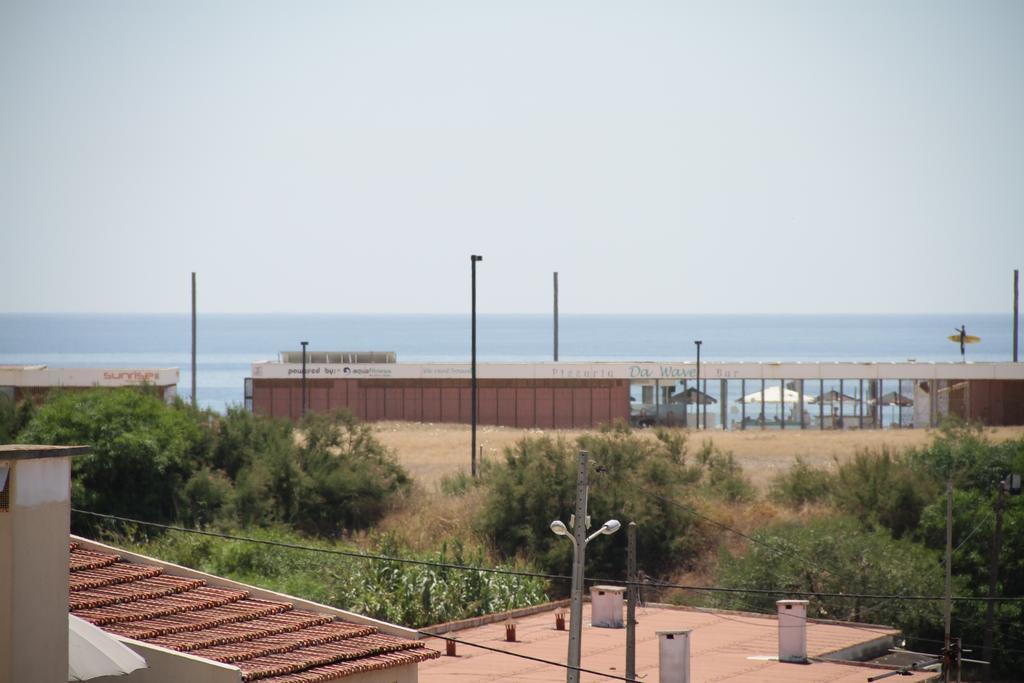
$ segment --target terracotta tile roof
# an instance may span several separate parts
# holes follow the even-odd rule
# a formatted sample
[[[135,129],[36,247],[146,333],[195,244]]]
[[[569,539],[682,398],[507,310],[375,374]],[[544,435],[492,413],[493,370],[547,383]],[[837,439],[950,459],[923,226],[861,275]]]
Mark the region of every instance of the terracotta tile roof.
[[[421,662],[438,657],[440,653],[424,647],[423,643],[380,633],[375,627],[337,621],[329,616],[293,609],[292,604],[251,598],[248,591],[207,586],[204,580],[166,575],[161,567],[130,563],[113,554],[84,549],[71,542],[69,568],[69,611],[109,632],[238,667],[244,681],[265,681],[269,683],[321,683],[360,673]]]

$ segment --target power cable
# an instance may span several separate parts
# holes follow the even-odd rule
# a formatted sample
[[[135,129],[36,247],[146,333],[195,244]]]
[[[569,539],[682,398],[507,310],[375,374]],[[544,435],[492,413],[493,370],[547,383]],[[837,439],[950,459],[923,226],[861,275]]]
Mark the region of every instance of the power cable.
[[[570,576],[549,574],[519,570],[475,567],[461,564],[390,556],[341,550],[334,548],[322,548],[278,541],[241,536],[205,530],[195,529],[128,518],[72,508],[75,513],[166,530],[250,543],[295,550],[314,552],[366,560],[392,562],[463,571],[470,571],[553,580],[573,580]]]
[[[171,531],[296,550],[321,553],[372,561],[392,562],[446,569],[526,577],[557,581],[571,581],[572,577],[531,571],[484,567],[399,557],[296,544],[165,524],[72,508],[72,512],[79,514]],[[631,581],[618,579],[586,577],[585,582],[600,584],[661,588],[672,588],[695,591],[769,595],[790,595],[806,597],[825,597],[876,600],[942,601],[945,596],[838,593],[710,586],[699,586],[656,581]],[[953,596],[953,601],[998,602],[1024,601],[1024,597],[995,597]]]
[[[519,658],[543,664],[555,666],[568,670],[573,670],[584,673],[601,676],[614,680],[627,681],[631,681],[631,679],[616,675],[601,672],[580,667],[573,666],[559,662],[514,652],[451,637],[418,630],[419,634],[489,651]]]

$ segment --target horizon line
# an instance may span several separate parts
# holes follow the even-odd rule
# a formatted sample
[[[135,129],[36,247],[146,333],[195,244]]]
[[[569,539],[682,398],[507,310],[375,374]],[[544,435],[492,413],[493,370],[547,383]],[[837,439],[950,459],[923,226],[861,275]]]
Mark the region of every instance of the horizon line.
[[[783,311],[765,312],[603,312],[599,313],[587,312],[560,311],[558,316],[585,316],[602,317],[625,316],[662,316],[666,317],[699,316],[906,316],[930,316],[1013,315],[1012,311],[942,311],[920,312],[897,311],[889,312],[787,312]],[[196,315],[227,315],[250,316],[292,315],[333,316],[470,316],[470,311],[447,311],[425,312],[397,311],[371,312],[341,311],[255,311],[199,310]],[[191,315],[191,310],[176,311],[0,311],[0,315],[40,315],[90,316],[111,315],[137,316],[150,315],[162,316],[181,315]],[[477,310],[477,316],[537,316],[552,317],[552,312],[489,312]]]

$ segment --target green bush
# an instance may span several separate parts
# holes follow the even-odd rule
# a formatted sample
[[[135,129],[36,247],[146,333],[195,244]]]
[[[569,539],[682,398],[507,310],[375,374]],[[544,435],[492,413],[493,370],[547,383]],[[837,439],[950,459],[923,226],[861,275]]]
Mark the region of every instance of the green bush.
[[[407,473],[367,427],[348,413],[309,416],[302,424],[305,439],[297,446],[291,424],[257,417],[234,407],[223,417],[179,402],[167,406],[151,390],[126,388],[53,393],[18,437],[21,442],[91,445],[92,454],[74,459],[72,488],[74,505],[94,511],[158,522],[181,522],[189,525],[236,524],[270,526],[283,523],[313,534],[334,535],[345,530],[366,528],[378,520],[412,485]],[[84,520],[76,520],[76,530],[86,529]]]
[[[834,490],[834,475],[825,469],[811,467],[805,460],[798,456],[793,465],[788,471],[780,473],[774,477],[769,490],[769,495],[772,500],[791,508],[798,509],[806,505],[826,502]]]
[[[453,474],[443,476],[439,483],[439,488],[444,495],[451,497],[456,497],[461,496],[480,485],[481,477],[473,477],[464,471],[460,471]]]
[[[911,459],[921,476],[933,478],[938,489],[922,512],[916,536],[927,546],[941,553],[945,547],[946,517],[945,479],[953,480],[953,539],[952,572],[965,580],[967,595],[988,596],[989,568],[994,541],[995,509],[998,482],[1011,472],[1024,473],[1024,438],[995,444],[989,441],[980,427],[953,422],[945,424],[931,445],[913,452]],[[1024,496],[1007,496],[1004,500],[1002,541],[997,588],[997,596],[1024,596]],[[1024,640],[1024,602],[1000,602],[995,611],[994,645],[999,655],[994,658],[993,675],[1012,676],[1024,669],[1024,656],[1017,651]],[[956,604],[954,627],[966,642],[981,643],[984,637],[985,605],[978,603]]]
[[[709,492],[713,495],[731,503],[750,502],[756,497],[756,492],[749,480],[743,473],[742,467],[736,462],[732,452],[723,452],[713,447],[710,442],[705,444],[698,454],[698,459],[705,471],[703,478]]]
[[[35,412],[35,404],[30,400],[23,400],[17,403],[5,395],[0,395],[0,444],[16,443],[19,434],[31,420]]]
[[[235,495],[234,488],[231,481],[223,472],[205,467],[193,473],[184,486],[183,495],[185,503],[180,520],[187,526],[206,526],[218,520],[229,521],[234,518],[233,502]]]
[[[123,537],[139,552],[229,578],[415,628],[538,604],[546,601],[544,581],[533,578],[355,558],[172,532],[155,539],[131,543],[131,532]],[[480,549],[468,550],[459,542],[444,543],[438,552],[413,555],[388,537],[375,540],[370,549],[374,554],[406,557],[434,562],[476,566],[491,566]],[[242,534],[263,540],[354,552],[357,548],[331,542],[311,540],[279,528],[245,530]],[[499,566],[504,569],[531,569],[525,564]]]
[[[480,518],[481,531],[504,557],[527,556],[551,573],[569,573],[572,561],[572,544],[550,532],[549,523],[557,519],[567,523],[575,508],[577,457],[579,448],[590,453],[589,511],[594,527],[613,517],[624,525],[636,522],[639,564],[648,572],[658,572],[687,565],[709,544],[708,535],[685,506],[672,503],[698,483],[704,471],[700,466],[688,467],[685,462],[685,442],[678,432],[661,432],[656,441],[640,436],[622,426],[579,437],[577,446],[547,437],[527,437],[505,451],[504,461],[493,464],[483,479],[486,496]],[[587,547],[587,575],[612,578],[624,575],[627,539],[624,527],[621,533],[597,539]]]
[[[331,535],[345,529],[359,529],[368,527],[381,518],[396,499],[410,490],[411,481],[407,473],[398,463],[393,453],[377,440],[369,426],[358,421],[350,412],[342,411],[326,415],[311,414],[302,421],[304,440],[297,450],[296,458],[302,473],[299,479],[302,493],[295,502],[294,525],[310,534]]]
[[[754,541],[740,557],[723,552],[716,583],[725,587],[835,593],[938,595],[942,592],[944,574],[936,553],[908,540],[895,540],[884,530],[865,530],[852,518],[816,518],[806,523],[788,523],[771,526],[753,534]],[[872,601],[849,598],[812,598],[808,616],[893,625],[919,635],[934,634],[942,622],[941,604],[937,602],[902,601]],[[720,594],[714,602],[721,607],[774,613],[776,601],[784,595]]]
[[[291,452],[294,442],[294,435],[291,423],[285,420],[258,416],[238,406],[228,407],[226,414],[217,418],[213,425],[215,440],[211,452],[210,467],[224,471],[231,479],[237,479],[240,472],[270,454]]]
[[[73,505],[111,514],[164,522],[180,519],[187,503],[183,495],[184,485],[199,466],[204,438],[200,428],[187,412],[165,405],[152,391],[125,388],[54,392],[19,436],[19,442],[68,445],[84,444],[92,447],[92,454],[73,458]]]
[[[832,496],[837,507],[844,512],[857,518],[865,525],[879,524],[890,530],[896,538],[903,537],[917,528],[922,510],[937,493],[937,485],[932,477],[924,476],[908,457],[894,454],[884,448],[877,452],[862,451],[855,454],[854,458],[838,466]]]

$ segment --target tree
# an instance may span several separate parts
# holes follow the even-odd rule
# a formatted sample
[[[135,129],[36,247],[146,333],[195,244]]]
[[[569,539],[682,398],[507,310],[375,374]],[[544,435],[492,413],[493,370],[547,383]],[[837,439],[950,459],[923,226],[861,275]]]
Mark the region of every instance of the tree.
[[[29,399],[25,399],[17,403],[12,399],[4,395],[0,395],[0,444],[15,443],[20,433],[30,421],[35,412],[35,404]]]
[[[809,592],[916,595],[941,595],[944,577],[938,553],[906,539],[894,540],[886,530],[865,530],[856,519],[848,517],[815,518],[805,523],[787,523],[771,526],[753,533],[753,541],[742,556],[723,553],[717,582],[724,587]],[[942,622],[941,603],[925,601],[874,601],[851,598],[822,597],[810,599],[808,616],[894,625],[912,634],[935,636]],[[774,602],[785,595],[720,594],[715,600],[719,607],[774,613]]]
[[[504,461],[490,466],[483,472],[486,497],[480,519],[481,530],[503,556],[525,555],[548,571],[565,574],[572,563],[572,545],[548,531],[552,520],[568,521],[574,510],[578,449],[590,452],[589,512],[596,525],[612,517],[624,524],[637,522],[639,564],[650,573],[686,566],[709,543],[708,535],[686,507],[674,503],[700,480],[708,469],[700,465],[687,467],[685,437],[682,432],[660,432],[656,440],[640,436],[621,426],[581,437],[576,445],[546,437],[527,437],[505,451]],[[620,576],[624,575],[627,537],[624,531],[591,543],[587,550],[587,573],[596,576]]]
[[[104,389],[77,391],[59,391],[52,394],[19,436],[19,442],[92,446],[92,454],[73,458],[72,502],[75,506],[104,513],[162,522],[174,521],[181,518],[184,484],[198,467],[204,438],[201,429],[188,413],[165,404],[153,392],[135,388]]]
[[[399,465],[396,458],[374,435],[370,426],[360,422],[349,411],[339,411],[328,415],[310,414],[301,423],[303,438],[296,451],[296,461],[301,473],[297,480],[302,493],[295,502],[294,522],[297,527],[311,533],[330,535],[345,529],[366,528],[381,518],[395,499],[411,490],[411,481],[407,472]]]

